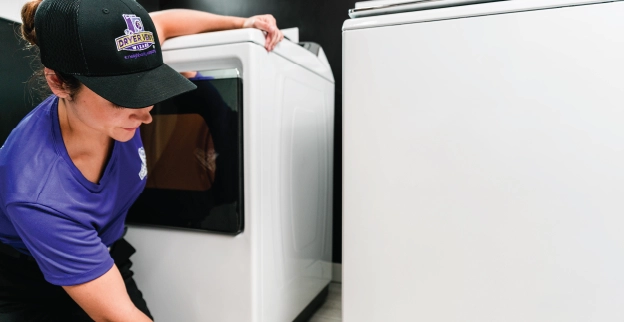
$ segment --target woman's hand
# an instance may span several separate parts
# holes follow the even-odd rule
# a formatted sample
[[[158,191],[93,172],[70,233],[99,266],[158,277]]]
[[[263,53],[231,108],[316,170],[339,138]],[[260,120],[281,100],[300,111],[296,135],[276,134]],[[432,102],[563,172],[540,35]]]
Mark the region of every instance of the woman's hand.
[[[283,33],[278,29],[275,18],[269,14],[264,15],[259,15],[250,17],[245,20],[243,24],[243,28],[255,28],[264,31],[266,38],[265,47],[267,51],[272,51],[275,47],[284,37]]]

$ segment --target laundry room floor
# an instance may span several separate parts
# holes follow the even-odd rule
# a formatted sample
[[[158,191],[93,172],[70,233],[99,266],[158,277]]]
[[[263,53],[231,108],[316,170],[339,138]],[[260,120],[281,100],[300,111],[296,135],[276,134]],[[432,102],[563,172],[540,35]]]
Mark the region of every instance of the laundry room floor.
[[[329,287],[329,293],[327,298],[325,302],[315,313],[309,321],[310,322],[333,322],[342,321],[342,284],[338,283],[332,282]]]

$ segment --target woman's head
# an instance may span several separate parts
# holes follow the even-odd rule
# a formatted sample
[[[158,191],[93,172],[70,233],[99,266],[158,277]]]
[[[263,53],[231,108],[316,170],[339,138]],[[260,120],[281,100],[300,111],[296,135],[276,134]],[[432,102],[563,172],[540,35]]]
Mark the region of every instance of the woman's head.
[[[150,123],[152,119],[150,112],[153,106],[138,109],[124,108],[108,101],[85,86],[77,93],[72,96],[69,91],[58,84],[62,83],[57,79],[57,75],[46,68],[46,79],[54,94],[63,100],[59,103],[63,108],[73,121],[70,127],[74,130],[82,132],[85,130],[92,133],[99,133],[118,141],[125,142],[133,138],[137,129],[140,125]]]
[[[84,86],[113,104],[129,108],[143,108],[195,88],[193,84],[163,63],[156,29],[148,13],[135,0],[32,0],[22,8],[22,36],[32,45],[38,47],[42,64],[49,69],[69,92],[76,95]]]

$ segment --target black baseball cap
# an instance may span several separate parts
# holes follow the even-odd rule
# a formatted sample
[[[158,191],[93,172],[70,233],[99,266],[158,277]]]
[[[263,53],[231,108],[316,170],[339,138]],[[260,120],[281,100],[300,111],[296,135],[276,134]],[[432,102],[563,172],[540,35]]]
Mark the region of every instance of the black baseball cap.
[[[35,27],[42,64],[50,69],[72,75],[97,94],[115,104],[126,108],[142,108],[195,89],[195,85],[163,62],[161,49],[156,29],[147,11],[134,0],[44,0],[38,7],[35,17]]]

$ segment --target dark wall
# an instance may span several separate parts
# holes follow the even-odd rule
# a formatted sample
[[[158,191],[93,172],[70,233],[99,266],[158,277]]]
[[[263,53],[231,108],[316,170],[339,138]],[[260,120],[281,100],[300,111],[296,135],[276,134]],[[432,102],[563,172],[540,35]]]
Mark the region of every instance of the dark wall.
[[[25,43],[19,36],[18,31],[20,25],[0,18],[0,101],[2,105],[0,107],[0,146],[4,143],[10,132],[27,113],[40,101],[40,97],[33,97],[34,93],[31,92],[31,86],[24,86],[31,78],[33,67],[38,66],[33,62],[38,62],[35,58],[35,52],[30,50],[25,50]]]
[[[342,262],[342,190],[341,183],[342,173],[341,169],[342,157],[342,62],[341,58],[342,52],[341,28],[343,23],[348,17],[348,10],[354,7],[356,1],[338,0],[320,0],[316,1],[302,0],[138,0],[149,11],[161,9],[183,8],[201,10],[217,14],[247,17],[254,15],[271,13],[276,19],[279,28],[298,27],[300,32],[300,40],[319,43],[323,48],[333,69],[336,85],[335,118],[336,122],[335,126],[334,201],[334,234],[333,261],[338,263]]]

